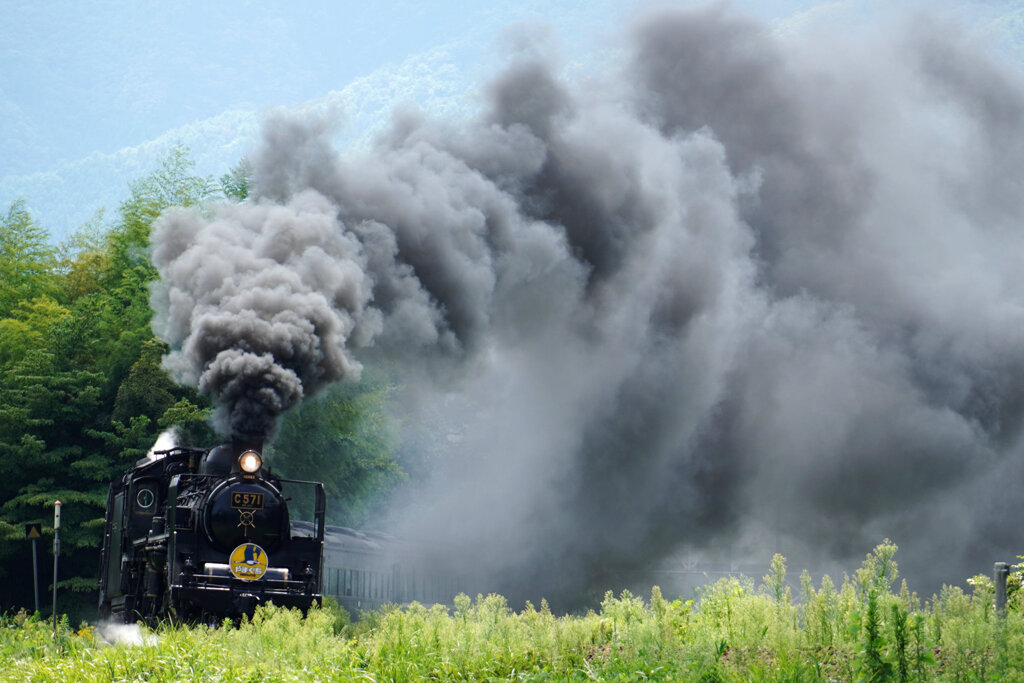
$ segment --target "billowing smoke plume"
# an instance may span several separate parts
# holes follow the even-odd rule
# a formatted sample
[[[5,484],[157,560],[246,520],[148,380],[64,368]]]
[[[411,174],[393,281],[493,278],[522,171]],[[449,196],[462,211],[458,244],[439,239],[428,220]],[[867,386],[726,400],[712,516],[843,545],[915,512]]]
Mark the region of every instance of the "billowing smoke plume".
[[[217,400],[216,422],[221,431],[234,436],[262,438],[272,433],[277,417],[323,385],[351,375],[358,377],[360,365],[349,357],[345,342],[370,332],[376,317],[365,309],[371,294],[359,243],[343,232],[331,203],[315,192],[296,193],[284,206],[220,206],[212,223],[199,213],[179,209],[167,212],[155,226],[153,260],[162,275],[162,285],[154,292],[155,328],[175,348],[164,361],[183,382],[194,384]]]
[[[886,535],[902,544],[904,567],[924,579],[958,580],[1020,551],[1024,337],[1024,87],[1018,74],[998,66],[963,42],[961,31],[919,18],[851,40],[812,22],[781,39],[760,24],[717,7],[650,14],[634,27],[621,71],[573,83],[542,50],[527,50],[490,84],[487,110],[475,121],[438,121],[404,111],[365,157],[340,156],[330,147],[331,126],[317,115],[279,113],[269,119],[256,161],[256,199],[247,205],[165,215],[154,239],[164,284],[162,332],[175,349],[168,363],[216,397],[232,429],[268,432],[271,419],[325,383],[350,375],[379,354],[396,365],[422,413],[448,429],[446,467],[413,508],[406,531],[444,539],[497,578],[550,594],[569,576],[572,591],[603,571],[639,567],[674,550],[773,538],[782,549],[811,558],[861,556]]]

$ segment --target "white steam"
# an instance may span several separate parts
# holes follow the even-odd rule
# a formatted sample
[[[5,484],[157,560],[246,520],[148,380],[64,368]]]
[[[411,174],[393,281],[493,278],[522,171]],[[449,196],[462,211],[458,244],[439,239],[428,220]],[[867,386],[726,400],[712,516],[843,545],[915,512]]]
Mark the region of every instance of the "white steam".
[[[96,634],[106,643],[110,645],[141,646],[152,646],[158,644],[158,638],[155,634],[144,633],[139,624],[123,624],[111,622],[101,622],[96,627]]]
[[[176,429],[172,427],[166,430],[159,435],[145,456],[150,460],[156,460],[156,452],[169,450],[177,446],[178,442],[178,435]]]

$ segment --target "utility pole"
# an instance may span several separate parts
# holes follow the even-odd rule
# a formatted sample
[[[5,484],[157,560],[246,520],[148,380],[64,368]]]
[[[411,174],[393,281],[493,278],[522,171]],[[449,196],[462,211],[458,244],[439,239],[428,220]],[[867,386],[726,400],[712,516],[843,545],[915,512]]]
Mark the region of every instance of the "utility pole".
[[[54,543],[53,548],[54,558],[53,581],[53,597],[52,602],[53,624],[54,636],[56,636],[57,626],[57,593],[58,571],[58,562],[60,546],[59,536],[60,522],[61,503],[58,499],[54,505]]]

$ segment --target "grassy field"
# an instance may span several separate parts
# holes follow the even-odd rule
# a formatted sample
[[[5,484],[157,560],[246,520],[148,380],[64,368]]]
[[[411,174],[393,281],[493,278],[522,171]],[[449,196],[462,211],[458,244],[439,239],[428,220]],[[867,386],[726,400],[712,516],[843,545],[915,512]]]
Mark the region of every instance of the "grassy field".
[[[367,614],[353,625],[341,611],[329,605],[306,616],[269,606],[235,628],[167,626],[153,631],[131,627],[110,645],[93,626],[60,624],[56,638],[50,622],[20,614],[0,619],[0,681],[253,681],[359,680],[363,681],[504,680],[883,681],[1024,681],[1024,616],[1016,593],[1005,616],[995,614],[991,581],[983,576],[970,579],[971,591],[952,587],[923,602],[898,582],[894,545],[885,542],[867,557],[862,568],[836,585],[826,576],[817,587],[804,574],[796,597],[786,580],[785,560],[777,555],[761,583],[729,577],[703,588],[697,601],[668,601],[655,588],[649,598],[608,594],[598,610],[584,615],[555,616],[544,603],[514,612],[501,596],[457,597],[454,607],[415,605]]]

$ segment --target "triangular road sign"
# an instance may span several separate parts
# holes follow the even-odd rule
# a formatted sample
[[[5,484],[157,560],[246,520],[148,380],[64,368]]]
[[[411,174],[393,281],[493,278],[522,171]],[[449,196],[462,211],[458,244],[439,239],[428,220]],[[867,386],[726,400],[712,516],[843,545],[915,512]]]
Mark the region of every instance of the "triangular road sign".
[[[25,535],[26,539],[38,539],[42,537],[41,530],[41,523],[34,523],[30,524],[25,524]]]

